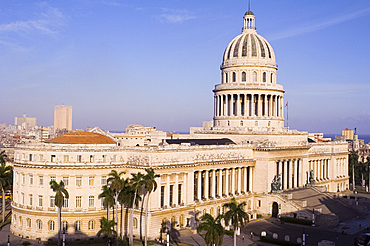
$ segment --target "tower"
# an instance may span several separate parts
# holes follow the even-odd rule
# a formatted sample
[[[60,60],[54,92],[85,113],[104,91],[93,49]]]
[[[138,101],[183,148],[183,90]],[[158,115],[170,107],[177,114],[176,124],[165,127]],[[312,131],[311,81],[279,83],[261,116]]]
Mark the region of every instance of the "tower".
[[[55,131],[64,129],[68,130],[72,130],[72,106],[66,105],[56,105],[54,109],[54,129]]]
[[[284,93],[283,86],[276,83],[277,67],[274,52],[269,42],[257,33],[255,26],[255,17],[252,11],[248,10],[244,16],[244,27],[242,33],[234,38],[228,45],[224,53],[223,60],[221,67],[221,84],[216,85],[214,91],[214,128],[237,127],[251,127],[261,129],[276,129],[284,127],[283,99]]]

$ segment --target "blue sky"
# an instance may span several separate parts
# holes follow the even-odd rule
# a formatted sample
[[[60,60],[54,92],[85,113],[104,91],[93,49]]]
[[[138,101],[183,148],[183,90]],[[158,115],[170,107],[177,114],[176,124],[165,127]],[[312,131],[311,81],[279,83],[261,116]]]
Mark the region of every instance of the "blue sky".
[[[25,113],[38,118],[38,125],[53,125],[53,110],[55,105],[64,104],[73,106],[73,127],[81,129],[97,126],[109,130],[124,130],[127,125],[137,123],[168,131],[187,132],[190,126],[201,126],[202,122],[213,118],[213,87],[220,82],[220,66],[223,53],[228,43],[241,32],[244,14],[249,6],[246,0],[220,1],[141,0],[137,1],[93,0],[54,1],[0,0],[0,83],[1,87],[0,106],[0,122],[14,123],[14,117]],[[343,129],[357,127],[360,134],[370,134],[370,111],[369,107],[370,81],[368,74],[370,67],[370,0],[314,0],[308,1],[286,0],[254,0],[251,8],[256,17],[257,31],[269,41],[274,49],[279,67],[278,82],[286,89],[285,100],[289,102],[289,128],[313,132],[338,133]]]

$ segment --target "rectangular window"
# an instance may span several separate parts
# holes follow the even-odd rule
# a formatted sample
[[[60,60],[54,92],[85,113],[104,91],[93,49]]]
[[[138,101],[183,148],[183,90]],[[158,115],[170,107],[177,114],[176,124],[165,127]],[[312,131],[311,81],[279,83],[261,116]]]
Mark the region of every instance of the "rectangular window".
[[[94,196],[89,196],[89,207],[94,207]]]
[[[66,208],[70,207],[69,206],[69,199],[68,199],[64,197],[63,203],[63,207]]]
[[[81,155],[77,155],[77,162],[81,163],[82,161],[82,156]]]
[[[81,205],[82,197],[83,196],[76,196],[76,208],[81,208],[81,207],[82,203]]]
[[[64,177],[62,178],[64,185],[64,186],[68,186],[69,184],[69,177]]]
[[[76,177],[76,186],[79,187],[82,185],[82,177]]]
[[[43,196],[41,195],[39,195],[38,206],[41,207],[43,206]]]
[[[107,176],[102,176],[101,180],[101,184],[102,186],[107,184]]]
[[[164,206],[164,200],[165,186],[161,186],[161,202],[160,200],[161,208],[165,207]]]
[[[40,161],[43,161],[43,155],[40,154],[39,159],[40,157]]]
[[[94,162],[94,155],[90,155],[90,160],[89,158],[90,162]]]
[[[173,204],[173,185],[170,185],[170,190],[169,205],[172,206]]]
[[[258,200],[258,207],[261,207],[261,200]]]
[[[89,177],[89,186],[93,186],[94,184],[94,177]]]
[[[56,176],[50,176],[50,181],[56,181]]]
[[[182,191],[182,184],[178,184],[178,203],[181,204],[182,202],[182,195],[181,197]]]
[[[69,155],[64,155],[64,159],[63,157],[64,163],[68,163],[69,161]]]
[[[26,175],[22,174],[22,183],[24,186],[25,182],[25,176]]]
[[[31,194],[29,194],[29,205],[32,206],[33,204],[33,195]]]
[[[106,155],[102,155],[102,158],[103,162],[106,162]]]
[[[29,175],[29,184],[32,185],[33,185],[33,175]]]
[[[55,207],[55,197],[54,196],[50,196],[50,206],[51,208]]]
[[[32,154],[29,154],[29,161],[32,161]]]
[[[51,162],[55,162],[56,156],[55,155],[51,155]]]
[[[24,193],[21,193],[22,200],[22,204],[26,204],[25,203]]]
[[[117,155],[113,155],[113,161],[115,162],[117,158]]]
[[[39,176],[39,185],[43,185],[43,176]]]

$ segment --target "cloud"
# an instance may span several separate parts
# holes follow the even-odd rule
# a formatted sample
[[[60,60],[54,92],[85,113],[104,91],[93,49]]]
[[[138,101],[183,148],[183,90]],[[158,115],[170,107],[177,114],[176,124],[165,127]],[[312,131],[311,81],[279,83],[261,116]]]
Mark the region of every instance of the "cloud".
[[[332,19],[324,21],[324,22],[308,26],[299,27],[299,28],[293,30],[289,30],[281,33],[279,33],[271,37],[270,40],[278,40],[296,36],[303,34],[317,31],[323,29],[357,18],[370,14],[370,8],[366,8],[364,9],[336,17]]]
[[[163,21],[167,22],[168,23],[181,23],[192,19],[196,19],[197,17],[190,13],[186,10],[177,10],[162,8],[162,12],[164,12],[163,14],[159,15],[159,18]]]

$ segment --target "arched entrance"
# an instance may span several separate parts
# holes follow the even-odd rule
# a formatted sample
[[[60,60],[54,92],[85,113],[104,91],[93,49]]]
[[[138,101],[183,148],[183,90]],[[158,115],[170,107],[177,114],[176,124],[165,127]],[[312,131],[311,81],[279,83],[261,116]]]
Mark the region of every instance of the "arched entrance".
[[[278,203],[277,202],[273,202],[272,207],[272,217],[273,217],[277,218],[278,214]]]

